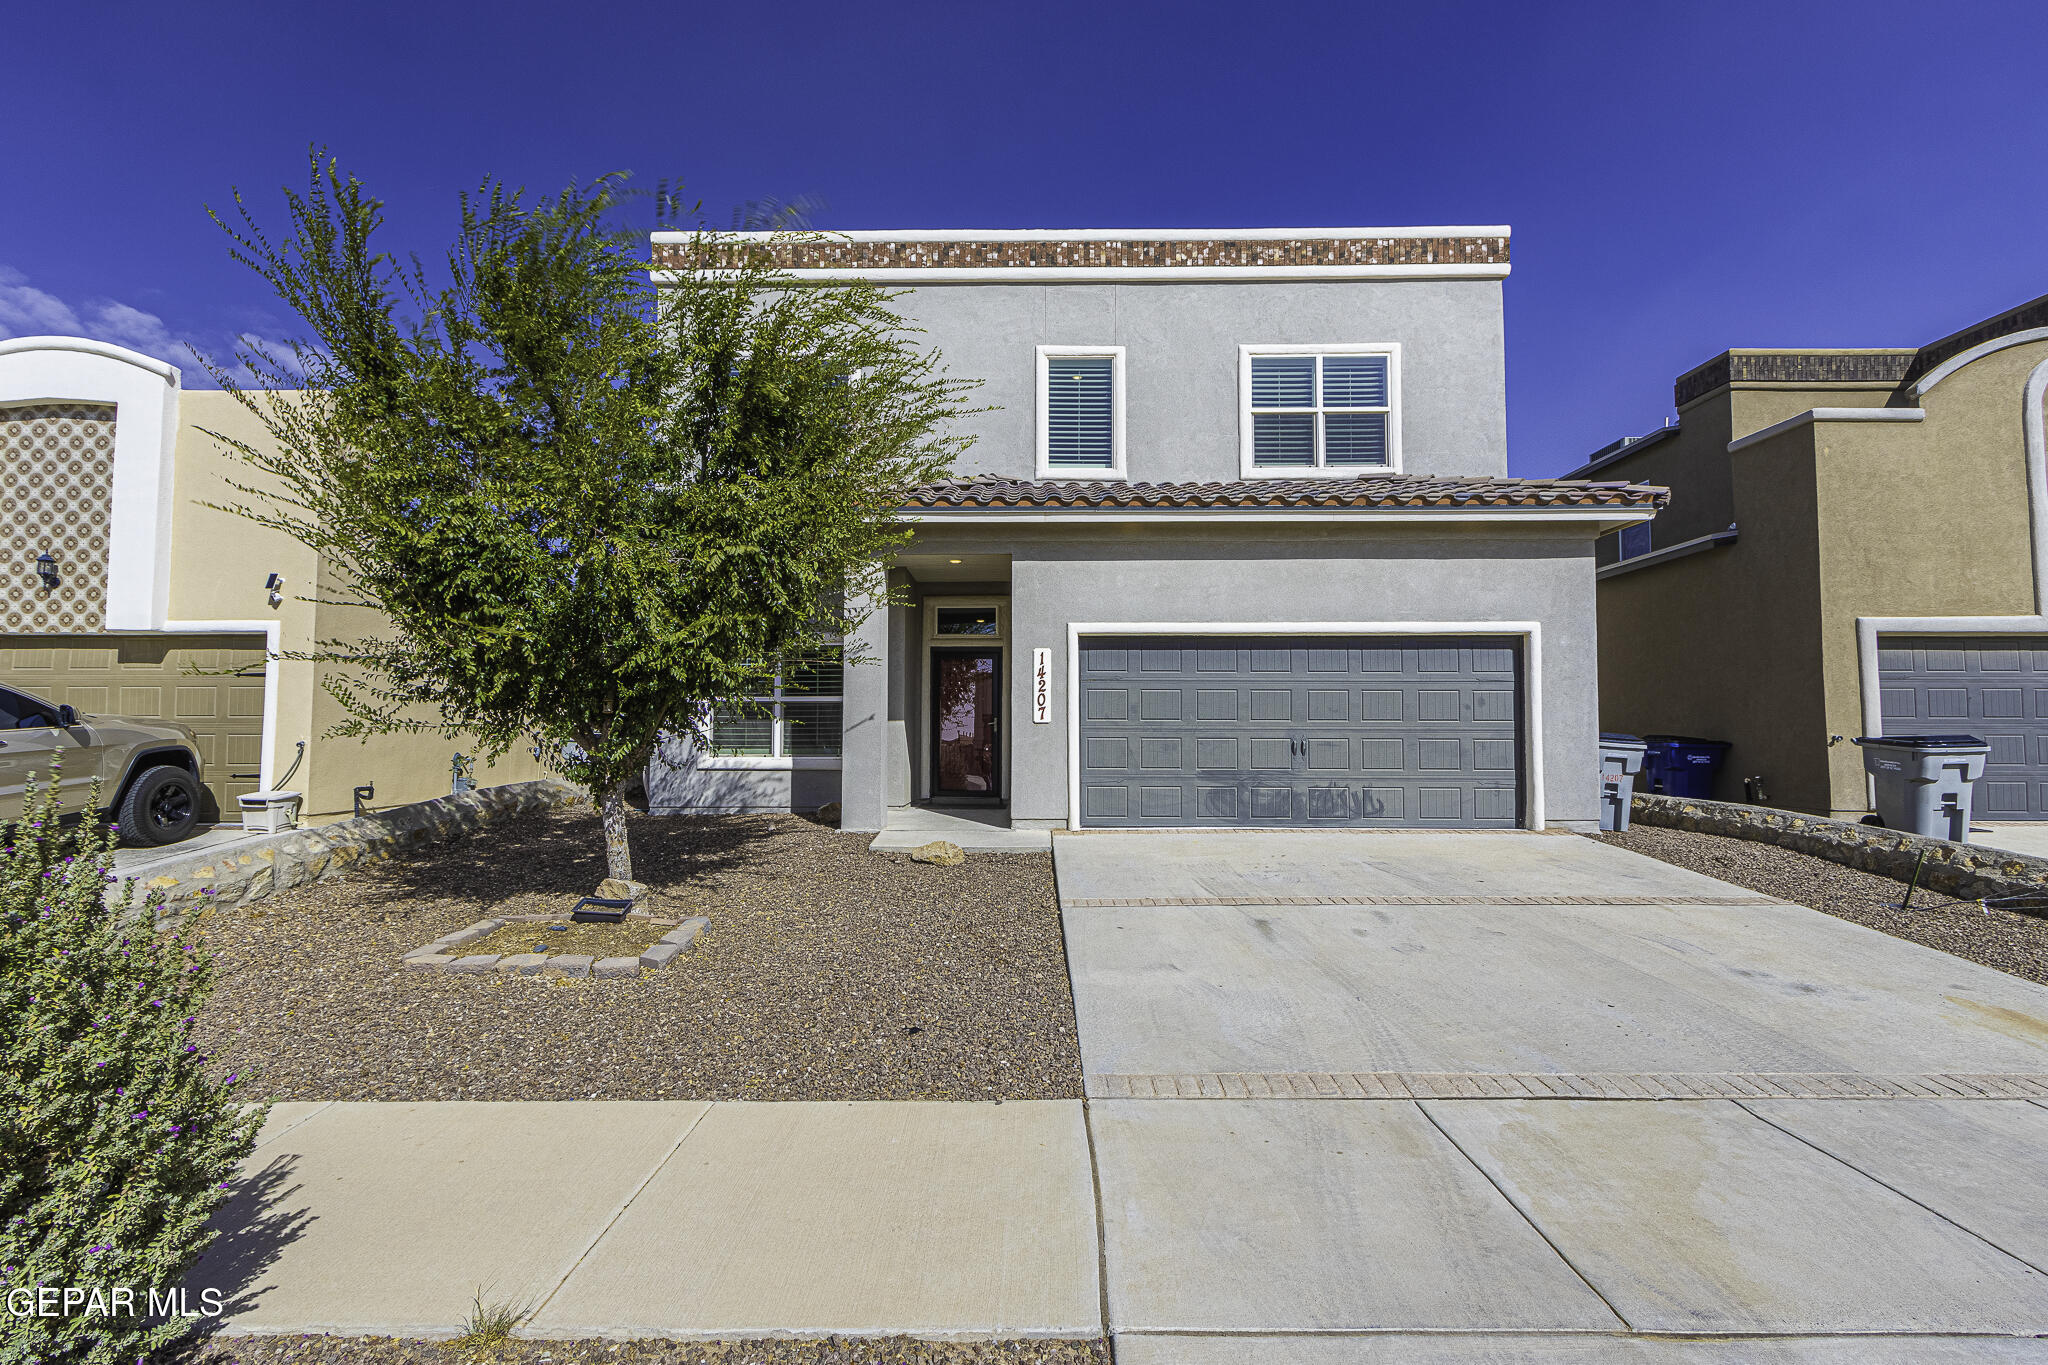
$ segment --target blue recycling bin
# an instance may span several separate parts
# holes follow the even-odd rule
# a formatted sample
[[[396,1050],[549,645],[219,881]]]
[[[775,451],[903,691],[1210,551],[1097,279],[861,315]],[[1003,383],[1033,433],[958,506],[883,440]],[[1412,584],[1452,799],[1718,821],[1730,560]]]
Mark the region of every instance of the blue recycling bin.
[[[1677,797],[1711,799],[1719,769],[1731,744],[1726,742],[1685,736],[1645,735],[1644,778],[1649,791]]]

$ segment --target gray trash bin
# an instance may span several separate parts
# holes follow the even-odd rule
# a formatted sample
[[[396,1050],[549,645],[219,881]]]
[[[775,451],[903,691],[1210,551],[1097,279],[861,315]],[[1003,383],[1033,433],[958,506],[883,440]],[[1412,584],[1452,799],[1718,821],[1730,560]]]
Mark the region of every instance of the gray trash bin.
[[[1630,813],[1635,777],[1641,770],[1647,745],[1639,737],[1626,734],[1603,732],[1600,736],[1600,762],[1601,788],[1600,827],[1602,831],[1627,831],[1630,827]]]
[[[1972,807],[1972,784],[1983,774],[1990,745],[1974,735],[1941,735],[1862,736],[1852,741],[1862,749],[1866,772],[1874,779],[1877,813],[1884,827],[1966,843]]]

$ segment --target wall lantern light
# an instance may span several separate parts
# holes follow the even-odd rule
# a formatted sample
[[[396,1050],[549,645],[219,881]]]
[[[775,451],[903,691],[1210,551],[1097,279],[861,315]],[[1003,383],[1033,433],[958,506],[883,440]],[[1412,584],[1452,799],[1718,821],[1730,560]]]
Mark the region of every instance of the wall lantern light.
[[[35,570],[44,588],[53,590],[58,587],[60,582],[57,563],[53,555],[47,550],[39,555],[34,562]]]

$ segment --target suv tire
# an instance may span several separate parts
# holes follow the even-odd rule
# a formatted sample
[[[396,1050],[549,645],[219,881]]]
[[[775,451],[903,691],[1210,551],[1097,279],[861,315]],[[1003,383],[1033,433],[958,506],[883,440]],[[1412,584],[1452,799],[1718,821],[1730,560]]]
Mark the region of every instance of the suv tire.
[[[146,769],[133,781],[118,810],[118,822],[123,840],[146,846],[168,845],[190,836],[199,819],[200,793],[197,781],[183,768],[162,765]]]

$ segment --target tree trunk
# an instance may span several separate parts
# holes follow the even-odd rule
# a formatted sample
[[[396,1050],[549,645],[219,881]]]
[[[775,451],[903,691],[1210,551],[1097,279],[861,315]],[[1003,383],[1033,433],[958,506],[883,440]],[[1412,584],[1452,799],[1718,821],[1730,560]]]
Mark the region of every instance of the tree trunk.
[[[624,795],[626,783],[614,784],[601,798],[601,809],[603,820],[609,878],[630,882],[634,879],[627,827],[627,806]]]

